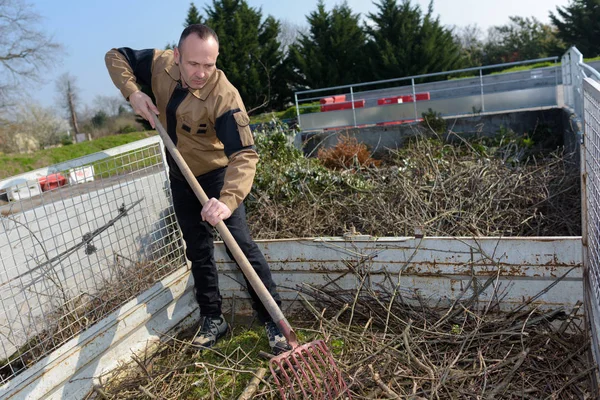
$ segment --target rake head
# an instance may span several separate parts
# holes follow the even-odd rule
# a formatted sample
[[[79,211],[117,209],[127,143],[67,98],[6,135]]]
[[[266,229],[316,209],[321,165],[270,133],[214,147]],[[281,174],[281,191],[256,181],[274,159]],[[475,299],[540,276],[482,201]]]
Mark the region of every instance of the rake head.
[[[270,369],[279,390],[282,399],[311,399],[315,400],[344,399],[351,399],[341,373],[324,341],[318,340],[296,347],[292,350],[273,357],[270,361]]]

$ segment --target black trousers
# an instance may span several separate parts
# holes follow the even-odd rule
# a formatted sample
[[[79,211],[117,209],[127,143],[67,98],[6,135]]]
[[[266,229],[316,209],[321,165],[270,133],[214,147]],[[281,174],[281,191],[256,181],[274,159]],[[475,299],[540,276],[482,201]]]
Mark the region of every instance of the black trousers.
[[[217,316],[221,315],[222,299],[219,289],[218,275],[214,257],[214,239],[215,229],[208,222],[202,221],[201,214],[202,206],[187,182],[171,176],[170,181],[174,207],[177,219],[187,246],[186,255],[191,262],[195,288],[195,294],[202,316]],[[251,237],[246,218],[245,208],[242,203],[225,222],[228,228],[252,266],[278,305],[281,305],[281,299],[277,291],[268,265],[262,253]],[[197,177],[199,183],[209,198],[214,197],[218,199],[224,182],[226,168],[222,168]],[[253,309],[257,312],[258,319],[263,323],[272,320],[253,289],[246,278],[246,285],[251,296]],[[227,247],[227,255],[234,260],[230,251]]]

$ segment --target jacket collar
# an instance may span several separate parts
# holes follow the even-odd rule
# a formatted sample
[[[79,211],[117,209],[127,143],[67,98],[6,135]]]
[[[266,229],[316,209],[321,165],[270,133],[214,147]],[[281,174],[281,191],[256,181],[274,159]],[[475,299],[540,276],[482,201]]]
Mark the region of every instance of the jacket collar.
[[[212,75],[205,85],[205,86],[200,89],[188,89],[194,96],[204,101],[208,98],[209,95],[215,87],[218,81],[218,77],[220,70],[216,70]],[[180,69],[177,63],[173,63],[165,68],[165,72],[175,81],[180,81],[181,77]]]

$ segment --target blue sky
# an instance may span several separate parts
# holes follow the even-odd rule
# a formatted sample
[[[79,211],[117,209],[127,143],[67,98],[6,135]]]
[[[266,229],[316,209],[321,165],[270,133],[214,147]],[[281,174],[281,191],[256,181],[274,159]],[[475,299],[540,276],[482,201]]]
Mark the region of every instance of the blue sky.
[[[66,52],[60,65],[43,73],[43,83],[36,88],[34,97],[44,106],[54,106],[57,97],[54,80],[65,71],[76,77],[82,102],[90,105],[97,95],[113,96],[119,94],[109,78],[104,65],[104,55],[111,47],[152,48],[163,48],[166,44],[176,42],[183,28],[183,24],[191,0],[143,0],[103,0],[99,1],[51,0],[29,0],[33,8],[42,18],[41,28],[52,35],[54,39],[65,47]],[[476,23],[482,29],[507,23],[510,15],[534,16],[543,22],[549,22],[548,14],[559,6],[566,6],[570,0],[436,0],[434,4],[434,13],[439,15],[441,22],[447,25],[465,26]],[[317,0],[247,0],[251,6],[262,9],[264,15],[270,14],[279,19],[306,26],[306,15],[316,8]],[[372,1],[359,0],[346,1],[354,11],[363,14],[376,11]],[[202,11],[206,5],[212,4],[212,1],[193,1],[197,8]],[[426,10],[429,0],[412,0]],[[328,10],[341,1],[324,0]]]

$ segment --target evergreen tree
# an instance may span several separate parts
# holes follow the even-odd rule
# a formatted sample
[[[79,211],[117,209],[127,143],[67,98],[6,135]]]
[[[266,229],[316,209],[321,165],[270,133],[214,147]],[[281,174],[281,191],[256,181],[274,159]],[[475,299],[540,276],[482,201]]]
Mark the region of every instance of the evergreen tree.
[[[460,43],[453,34],[452,30],[444,27],[436,16],[434,19],[432,1],[429,5],[427,13],[423,15],[422,11],[418,5],[413,6],[410,0],[403,0],[400,4],[395,0],[381,0],[376,6],[378,11],[367,15],[373,24],[366,24],[365,29],[368,36],[367,53],[371,62],[371,67],[375,79],[386,79],[458,69],[462,67]]]
[[[184,24],[184,27],[195,24],[201,24],[202,22],[202,18],[199,13],[198,9],[196,7],[193,3],[190,3],[190,6],[188,10],[188,14]]]
[[[192,3],[185,23],[201,21],[211,27],[218,34],[220,46],[217,67],[224,71],[230,82],[237,88],[249,111],[256,108],[263,110],[281,106],[291,96],[286,81],[277,77],[283,73],[283,54],[280,49],[280,45],[277,39],[280,31],[279,21],[270,16],[264,19],[261,10],[250,7],[246,0],[213,0],[212,5],[205,8],[206,18],[202,18]]]
[[[583,55],[587,57],[594,57],[600,55],[600,0],[573,0],[568,6],[562,7],[557,7],[556,14],[550,12],[550,18],[552,22],[558,29],[557,35],[568,47],[572,46],[576,46]]]
[[[299,87],[308,88],[315,88],[357,83],[369,77],[365,73],[367,64],[364,52],[365,36],[359,24],[360,14],[353,14],[346,2],[334,7],[330,12],[326,11],[323,0],[320,0],[317,6],[317,10],[310,13],[307,18],[310,27],[308,34],[301,34],[297,43],[291,45],[289,51],[289,61],[294,70],[296,77],[295,82]]]

